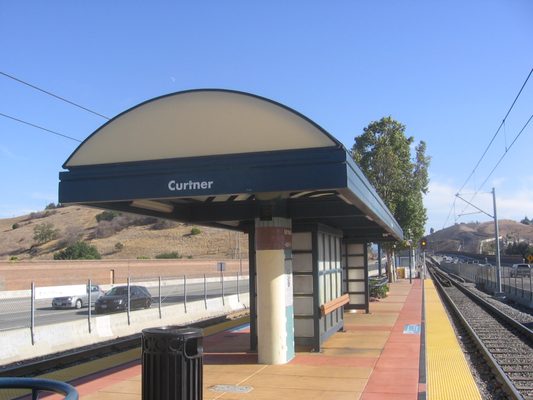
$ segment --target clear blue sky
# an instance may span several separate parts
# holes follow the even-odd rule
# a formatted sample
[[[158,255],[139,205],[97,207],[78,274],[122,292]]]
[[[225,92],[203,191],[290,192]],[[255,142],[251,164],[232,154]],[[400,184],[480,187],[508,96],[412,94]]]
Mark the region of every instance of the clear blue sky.
[[[0,4],[0,70],[111,117],[143,101],[167,93],[189,89],[211,87],[247,91],[284,103],[314,120],[350,148],[356,135],[370,122],[389,115],[407,125],[407,134],[427,142],[427,153],[432,157],[430,193],[425,200],[429,216],[427,230],[455,223],[454,213],[447,219],[455,194],[469,175],[502,120],[533,65],[533,4],[530,0],[426,1],[149,1],[59,1],[49,2],[20,0]],[[0,117],[0,158],[1,184],[0,217],[10,217],[41,209],[50,202],[57,202],[58,172],[78,143]],[[0,76],[0,112],[82,140],[106,121]],[[496,188],[500,218],[533,218],[533,122],[522,134],[482,190]],[[482,163],[463,192],[475,192],[533,112],[533,76]],[[491,197],[479,194],[473,202],[492,213]],[[484,215],[470,215],[457,221],[488,220]],[[456,214],[464,207],[457,204]]]

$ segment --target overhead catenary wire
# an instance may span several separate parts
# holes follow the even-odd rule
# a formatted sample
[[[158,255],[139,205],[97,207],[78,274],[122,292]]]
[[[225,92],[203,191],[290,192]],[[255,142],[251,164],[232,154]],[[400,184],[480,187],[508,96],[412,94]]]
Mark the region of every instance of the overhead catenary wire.
[[[503,153],[497,162],[483,182],[472,196],[470,199],[470,202],[475,198],[480,191],[490,178],[500,164],[503,160],[512,147],[528,126],[533,119],[533,113],[520,130],[511,143],[508,147],[506,146]],[[459,216],[468,215],[464,213],[467,207],[466,205]]]
[[[507,146],[504,152],[500,158],[487,177],[479,187],[478,192],[485,184],[490,178],[496,169],[507,154],[514,144],[524,131],[532,120],[533,120],[533,114],[532,114],[519,132],[515,137],[509,146],[508,148]]]
[[[15,77],[11,75],[4,72],[0,71],[0,75],[2,75],[17,82],[25,85],[46,94],[76,107],[105,119],[109,120],[110,118],[102,114],[92,110],[79,104],[44,89],[38,87],[21,79]]]
[[[454,196],[454,200],[451,206],[450,207],[450,211],[449,209],[448,215],[443,225],[442,229],[444,229],[451,215],[452,211],[453,209],[454,211],[455,201],[456,203],[456,199]]]
[[[505,125],[507,118],[513,109],[518,99],[522,93],[528,81],[533,73],[533,69],[532,67],[526,78],[503,119],[495,133],[492,137],[489,143],[485,149],[482,155],[469,175],[457,193],[460,193],[461,191],[466,185],[474,174],[490,148],[492,144],[496,138],[503,126],[505,130]],[[489,175],[472,196],[469,201],[472,201],[476,197],[480,190],[488,180],[492,174],[496,169],[502,160],[505,155],[520,135],[530,122],[531,118],[530,119],[515,138],[512,143],[509,147],[505,146],[505,151],[500,159]],[[462,215],[469,206],[465,206],[460,214]],[[448,217],[444,225],[448,222],[449,215]]]
[[[515,98],[498,128],[485,149],[482,155],[476,164],[472,171],[458,191],[459,193],[464,188],[479,166],[481,162],[484,158],[501,129],[505,124],[507,118],[514,107],[524,88],[527,83],[533,72],[533,67],[529,73]]]
[[[73,137],[66,135],[56,131],[51,130],[35,124],[25,121],[20,119],[0,112],[0,116],[7,118],[26,125],[39,129],[58,136],[81,143],[82,141]]]

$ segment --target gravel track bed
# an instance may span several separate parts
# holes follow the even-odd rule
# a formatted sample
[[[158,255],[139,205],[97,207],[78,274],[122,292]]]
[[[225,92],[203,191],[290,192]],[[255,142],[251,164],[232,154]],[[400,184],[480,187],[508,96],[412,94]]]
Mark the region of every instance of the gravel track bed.
[[[533,358],[533,348],[530,342],[525,338],[518,337],[513,328],[509,328],[503,325],[486,311],[471,300],[456,287],[445,288],[447,293],[474,330],[517,388],[525,398],[533,398],[533,367],[531,366]],[[514,309],[494,299],[490,299],[492,304],[497,303],[498,307],[507,314],[510,314],[522,323],[528,324],[533,320],[532,316]],[[497,390],[496,384],[490,384],[497,397],[483,397],[489,399],[502,399],[507,397]],[[488,300],[487,295],[482,296]]]

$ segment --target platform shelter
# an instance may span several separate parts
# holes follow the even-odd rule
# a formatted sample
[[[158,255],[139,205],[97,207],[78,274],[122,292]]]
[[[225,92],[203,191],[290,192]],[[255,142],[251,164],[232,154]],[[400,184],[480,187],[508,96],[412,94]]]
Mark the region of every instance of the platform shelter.
[[[332,334],[343,327],[343,308],[368,309],[368,286],[367,243],[401,239],[403,235],[401,228],[342,144],[317,124],[294,110],[268,99],[242,92],[209,89],[180,92],[152,99],[123,112],[99,128],[78,147],[63,165],[64,171],[60,173],[59,200],[61,204],[80,204],[241,231],[249,234],[251,327],[251,347],[258,350],[259,363],[282,364],[293,358],[296,344],[304,345],[319,351],[322,343]]]

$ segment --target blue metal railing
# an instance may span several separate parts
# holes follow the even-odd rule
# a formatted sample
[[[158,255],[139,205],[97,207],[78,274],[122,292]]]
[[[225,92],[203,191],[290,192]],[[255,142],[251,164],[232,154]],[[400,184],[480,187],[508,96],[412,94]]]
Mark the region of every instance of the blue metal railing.
[[[64,400],[79,400],[79,395],[75,388],[68,384],[54,380],[31,378],[19,378],[7,377],[5,378],[0,378],[0,389],[27,389],[32,391],[32,400],[38,400],[40,391],[52,392],[65,395]]]

